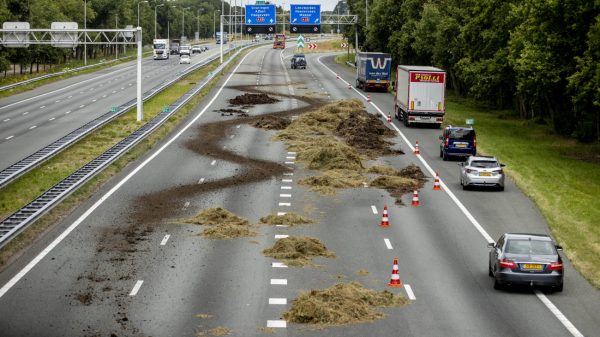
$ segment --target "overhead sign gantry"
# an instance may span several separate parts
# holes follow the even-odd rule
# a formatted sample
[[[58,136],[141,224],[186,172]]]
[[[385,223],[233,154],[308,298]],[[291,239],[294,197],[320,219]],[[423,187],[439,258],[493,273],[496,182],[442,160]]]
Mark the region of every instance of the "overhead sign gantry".
[[[290,33],[320,33],[321,21],[321,9],[320,5],[290,4]]]

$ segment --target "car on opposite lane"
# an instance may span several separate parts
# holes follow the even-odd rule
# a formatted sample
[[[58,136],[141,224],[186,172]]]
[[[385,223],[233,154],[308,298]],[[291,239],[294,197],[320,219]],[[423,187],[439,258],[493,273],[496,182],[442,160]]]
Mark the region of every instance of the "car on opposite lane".
[[[179,64],[190,64],[191,61],[190,56],[191,55],[186,54],[182,54],[180,57]]]
[[[540,234],[516,233],[504,233],[496,243],[488,243],[489,251],[488,275],[494,278],[494,288],[499,289],[506,285],[523,285],[552,287],[552,289],[559,292],[563,291],[564,270],[563,263],[558,251],[563,250],[548,235]]]
[[[476,135],[475,130],[471,127],[461,127],[449,126],[444,129],[443,134],[438,138],[441,140],[440,147],[440,157],[442,157],[444,161],[448,160],[451,156],[456,157],[462,157],[475,156],[477,152],[476,149]]]
[[[485,187],[495,187],[499,190],[503,192],[505,184],[505,176],[503,168],[505,165],[500,163],[495,157],[489,156],[470,156],[466,161],[459,164],[460,168],[460,183],[464,190],[470,187],[476,186]]]

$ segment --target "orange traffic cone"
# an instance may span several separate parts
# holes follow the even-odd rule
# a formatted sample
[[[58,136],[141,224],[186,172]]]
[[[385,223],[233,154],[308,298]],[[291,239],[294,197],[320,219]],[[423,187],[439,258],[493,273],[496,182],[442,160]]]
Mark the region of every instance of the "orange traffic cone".
[[[388,123],[392,123],[392,119],[390,113],[388,113],[387,117],[387,121]]]
[[[371,102],[371,97],[369,93],[367,96],[367,102]]]
[[[398,259],[394,258],[393,262],[393,266],[390,283],[388,285],[391,287],[402,287],[403,285],[400,279],[399,274]]]
[[[384,227],[385,228],[389,227],[388,212],[387,204],[384,204],[384,206],[382,218],[380,225],[380,227]]]
[[[412,204],[410,205],[414,206],[418,206],[420,205],[419,200],[418,190],[415,189],[413,193]]]
[[[417,139],[415,146],[414,153],[416,155],[420,155],[419,143]]]
[[[441,190],[440,182],[439,177],[439,175],[437,171],[436,170],[436,174],[434,182],[433,190]]]

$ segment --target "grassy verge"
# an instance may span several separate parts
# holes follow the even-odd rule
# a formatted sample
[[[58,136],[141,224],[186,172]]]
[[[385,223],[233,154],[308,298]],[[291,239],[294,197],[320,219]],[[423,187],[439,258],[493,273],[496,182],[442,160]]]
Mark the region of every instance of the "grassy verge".
[[[355,68],[348,65],[346,62],[352,62],[352,64],[355,60],[355,53],[353,52],[349,53],[345,53],[335,56],[335,62],[339,64],[341,64],[349,68],[350,69],[354,70]]]
[[[112,62],[107,58],[104,59],[88,60],[88,65],[94,64],[98,64],[97,66],[79,71],[72,72],[41,80],[25,85],[2,91],[0,91],[0,98],[6,97],[23,92],[34,89],[43,85],[75,76],[95,72],[110,67],[126,62],[132,61],[137,54],[135,50],[126,53],[126,58]],[[27,75],[13,77],[4,79],[0,79],[0,86],[6,85],[30,79],[52,73],[84,66],[83,61],[74,61],[76,62],[71,62],[60,68],[55,69],[50,72],[41,72],[31,76]],[[143,57],[153,54],[152,51],[143,51]],[[107,62],[103,64],[99,63]]]
[[[490,111],[453,95],[449,95],[447,102],[447,123],[464,125],[466,118],[474,118],[478,136],[478,146],[481,152],[494,155],[507,165],[506,170],[522,191],[538,205],[554,236],[565,249],[566,254],[580,272],[596,287],[600,287],[600,207],[600,144],[581,144],[572,139],[556,135],[549,126],[514,118],[509,111]]]
[[[136,121],[136,111],[133,109],[77,143],[42,165],[0,190],[0,219],[3,219],[28,203],[43,192],[127,136],[142,124]],[[100,186],[129,164],[149,150],[175,128],[206,95],[216,84],[223,73],[222,71],[218,76],[197,95],[164,123],[160,128],[86,184],[71,195],[51,211],[28,228],[4,247],[0,252],[0,266],[4,265],[54,224],[97,191]],[[218,66],[218,59],[207,66],[189,75],[161,93],[144,103],[145,116],[146,120],[153,118],[165,106],[170,104],[180,97],[199,81]],[[236,63],[232,62],[225,71]]]

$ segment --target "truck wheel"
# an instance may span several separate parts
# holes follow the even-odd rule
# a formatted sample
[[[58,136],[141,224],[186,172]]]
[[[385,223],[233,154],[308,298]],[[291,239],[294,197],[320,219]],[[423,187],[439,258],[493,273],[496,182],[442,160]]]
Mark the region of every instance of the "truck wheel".
[[[410,123],[408,121],[408,117],[406,113],[403,113],[402,118],[403,121],[405,126],[408,127],[410,127]]]

